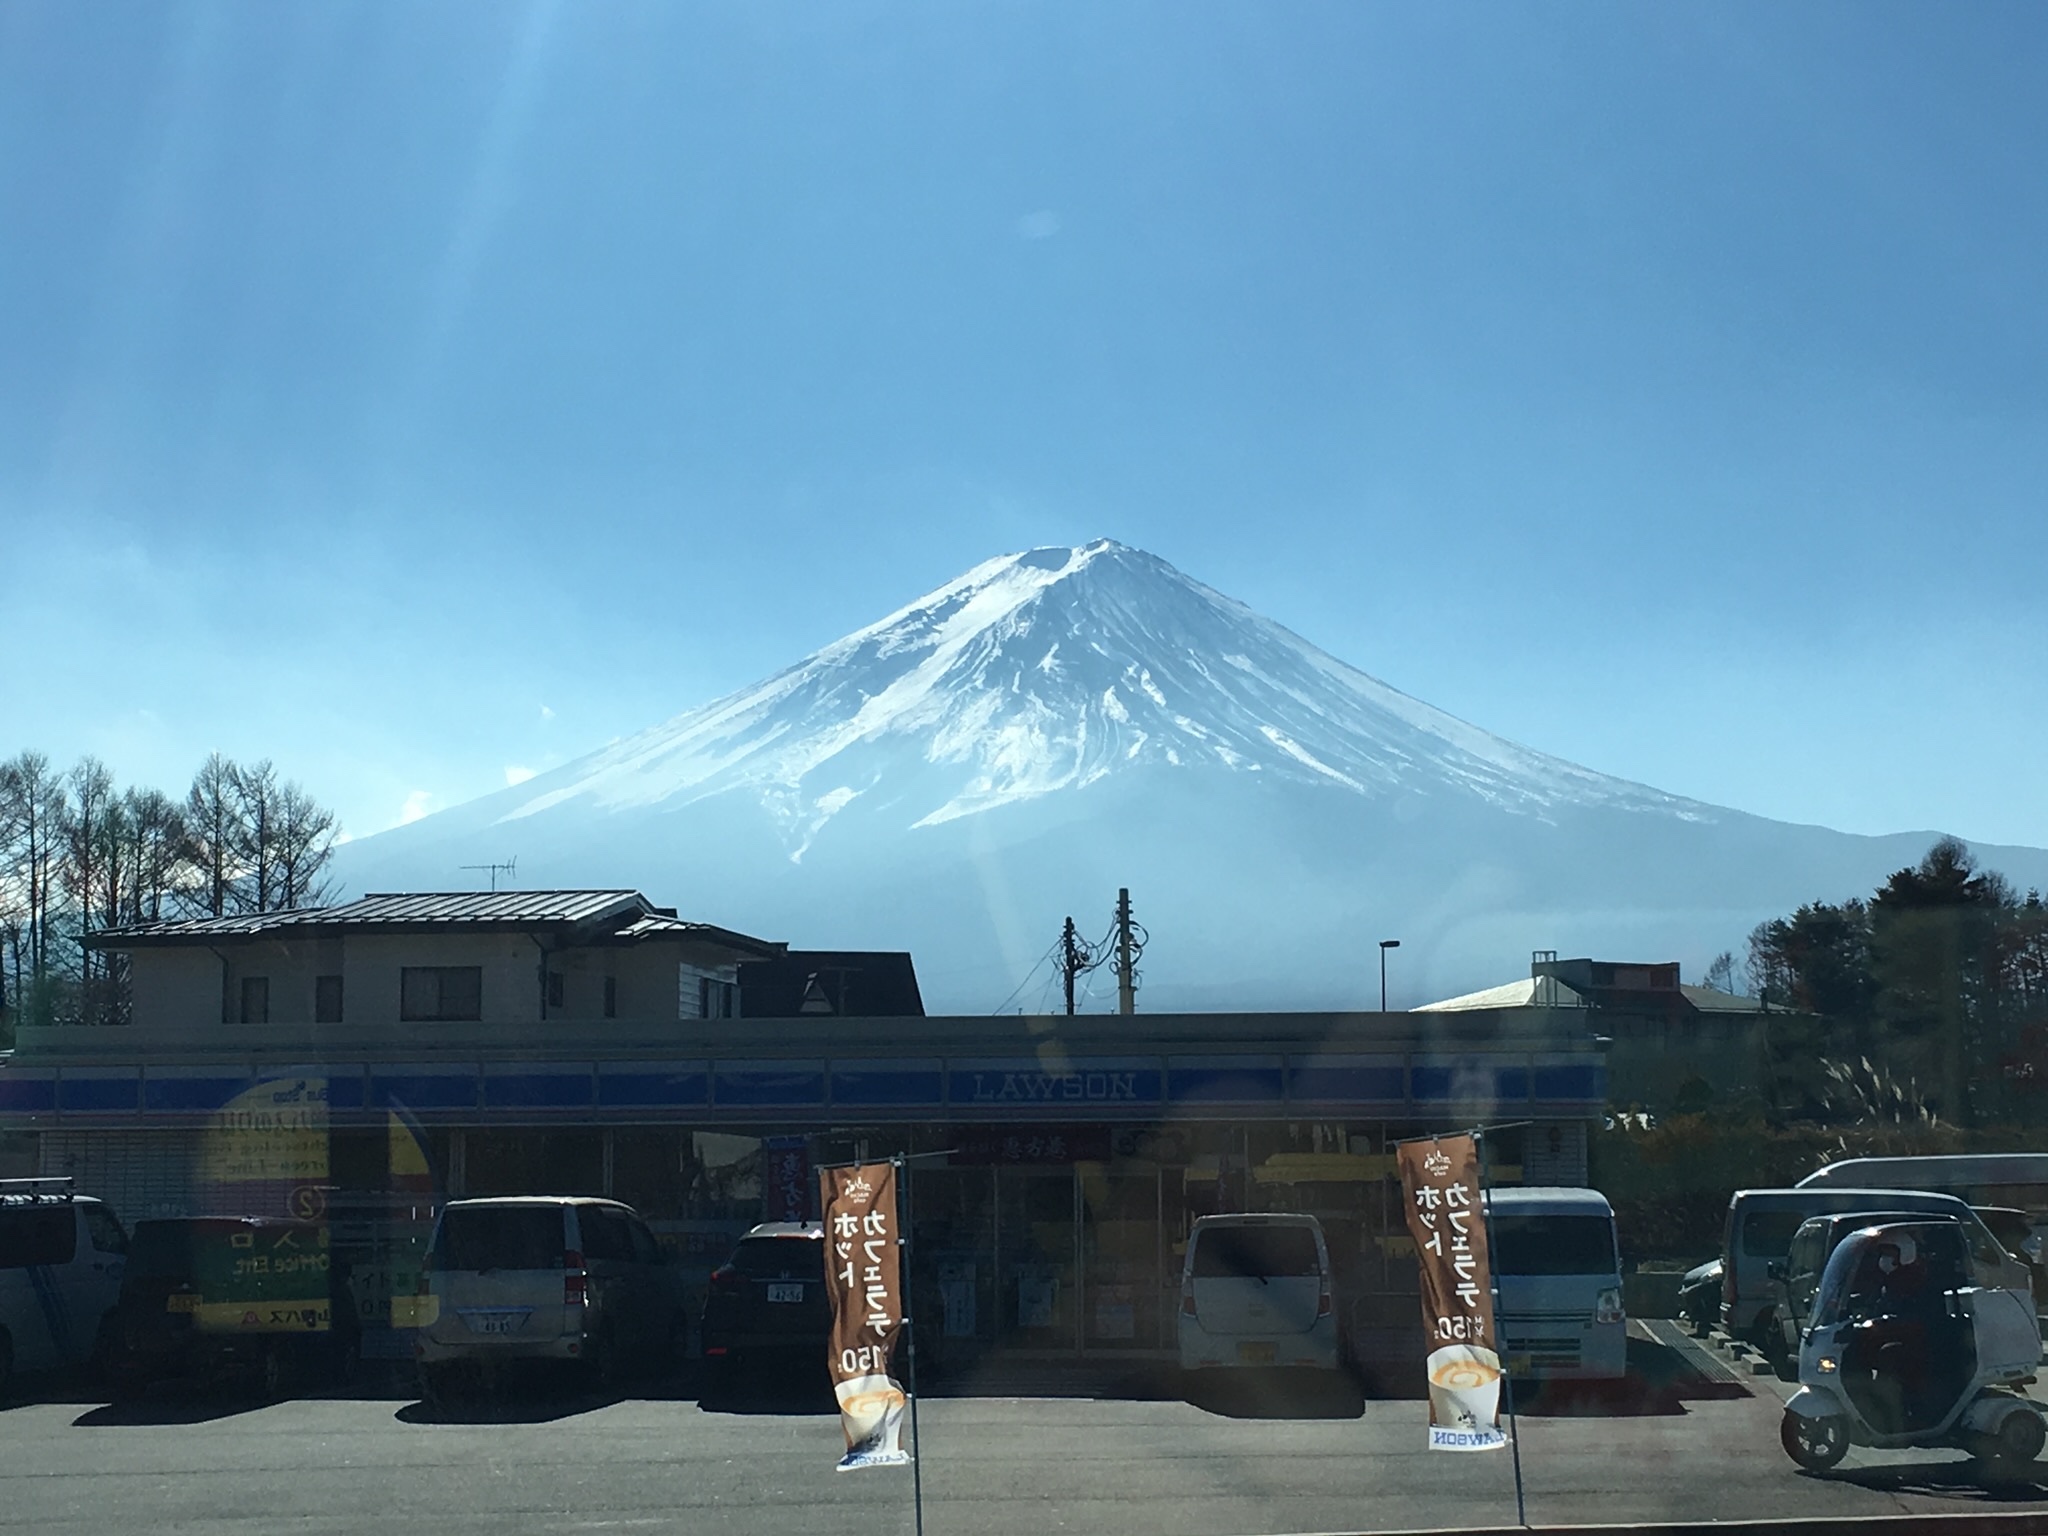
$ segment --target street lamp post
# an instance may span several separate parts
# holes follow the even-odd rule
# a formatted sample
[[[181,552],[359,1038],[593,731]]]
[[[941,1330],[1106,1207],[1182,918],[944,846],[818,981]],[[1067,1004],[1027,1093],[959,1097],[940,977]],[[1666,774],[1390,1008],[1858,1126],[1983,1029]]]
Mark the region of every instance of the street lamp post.
[[[1387,1012],[1387,977],[1386,973],[1387,953],[1390,949],[1400,947],[1400,942],[1397,938],[1379,941],[1380,963],[1380,1012]]]

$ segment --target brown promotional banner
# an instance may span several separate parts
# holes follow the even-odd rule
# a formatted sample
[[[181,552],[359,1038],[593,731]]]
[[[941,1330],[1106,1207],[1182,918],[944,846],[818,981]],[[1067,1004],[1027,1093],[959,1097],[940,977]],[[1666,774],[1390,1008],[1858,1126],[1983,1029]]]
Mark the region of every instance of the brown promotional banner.
[[[828,1366],[839,1406],[847,1449],[838,1469],[907,1464],[910,1456],[901,1448],[901,1426],[908,1397],[888,1369],[904,1316],[896,1167],[882,1163],[819,1170],[820,1200],[827,1254],[827,1292],[832,1311]]]
[[[1426,1336],[1431,1449],[1459,1451],[1498,1449],[1507,1443],[1498,1414],[1502,1374],[1492,1306],[1490,1266],[1477,1141],[1469,1134],[1403,1143],[1397,1150],[1408,1228],[1418,1254],[1423,1315]]]

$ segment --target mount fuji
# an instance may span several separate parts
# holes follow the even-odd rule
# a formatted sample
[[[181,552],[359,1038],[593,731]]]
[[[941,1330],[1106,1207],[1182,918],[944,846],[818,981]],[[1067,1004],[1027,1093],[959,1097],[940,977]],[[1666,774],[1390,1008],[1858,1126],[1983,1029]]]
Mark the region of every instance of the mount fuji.
[[[1051,974],[1043,956],[1069,913],[1092,938],[1124,885],[1148,931],[1141,1008],[1375,1007],[1378,938],[1400,937],[1400,999],[1411,1003],[1512,978],[1533,948],[1700,965],[1759,921],[1809,900],[1864,892],[1924,852],[1934,832],[1868,838],[1767,820],[1607,776],[1494,736],[1387,686],[1148,553],[1105,540],[1001,556],[764,680],[513,787],[338,849],[336,869],[345,890],[448,889],[458,867],[516,854],[521,886],[635,886],[693,916],[813,948],[910,948],[936,1011],[1041,1006]],[[1980,847],[1979,856],[2021,884],[2048,884],[2048,852]]]

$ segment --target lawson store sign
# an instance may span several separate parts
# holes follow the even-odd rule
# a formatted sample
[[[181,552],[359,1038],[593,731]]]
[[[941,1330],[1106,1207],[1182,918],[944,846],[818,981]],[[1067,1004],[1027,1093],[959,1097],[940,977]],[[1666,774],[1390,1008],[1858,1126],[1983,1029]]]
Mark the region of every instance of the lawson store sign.
[[[272,1094],[340,1121],[401,1110],[431,1122],[719,1120],[788,1123],[931,1118],[939,1113],[956,1122],[1044,1119],[1051,1111],[1064,1121],[1142,1121],[1166,1118],[1428,1118],[1443,1108],[1577,1117],[1600,1112],[1606,1097],[1605,1064],[1597,1054],[1351,1055],[1332,1054],[787,1060],[409,1061],[273,1066],[250,1062],[198,1065],[0,1066],[0,1126],[88,1123],[176,1124]]]

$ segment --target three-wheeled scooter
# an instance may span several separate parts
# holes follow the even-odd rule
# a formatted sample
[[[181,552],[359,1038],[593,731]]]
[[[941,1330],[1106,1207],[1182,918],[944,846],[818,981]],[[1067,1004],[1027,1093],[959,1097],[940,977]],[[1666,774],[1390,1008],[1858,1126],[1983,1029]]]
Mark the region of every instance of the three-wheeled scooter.
[[[1964,1232],[1954,1221],[1919,1221],[1876,1224],[1848,1236],[1827,1260],[1798,1355],[1801,1390],[1789,1400],[1780,1431],[1784,1450],[1803,1467],[1822,1470],[1839,1462],[1851,1444],[1877,1448],[1954,1447],[2002,1465],[2033,1461],[2048,1440],[2044,1408],[2023,1393],[2041,1365],[2042,1340],[2032,1306],[2014,1291],[1976,1286]]]

